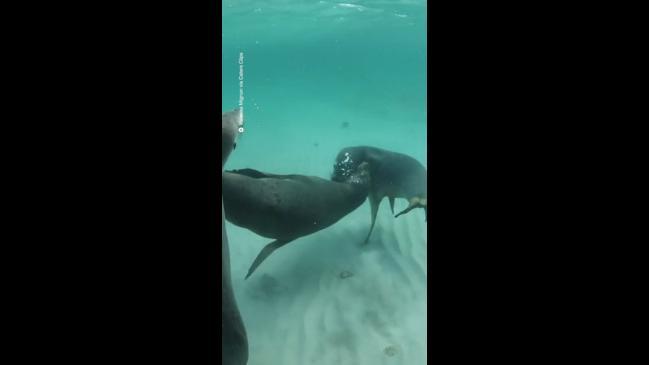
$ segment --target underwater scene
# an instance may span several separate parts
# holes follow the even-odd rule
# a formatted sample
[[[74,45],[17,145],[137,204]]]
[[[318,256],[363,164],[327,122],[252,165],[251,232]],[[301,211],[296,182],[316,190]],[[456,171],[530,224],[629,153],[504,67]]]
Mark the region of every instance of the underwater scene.
[[[228,0],[222,1],[222,131],[224,157],[222,166],[223,252],[223,364],[240,365],[340,365],[425,364],[427,360],[427,83],[426,1],[414,0],[392,1]]]

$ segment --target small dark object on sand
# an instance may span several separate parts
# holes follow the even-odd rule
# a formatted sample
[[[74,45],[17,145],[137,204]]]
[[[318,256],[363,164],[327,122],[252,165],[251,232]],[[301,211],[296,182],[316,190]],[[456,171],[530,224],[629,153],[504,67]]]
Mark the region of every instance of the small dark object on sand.
[[[312,144],[316,147],[319,147],[319,143],[318,142],[314,142],[314,144]]]
[[[265,274],[260,277],[259,287],[262,293],[268,298],[270,298],[279,294],[283,291],[283,289],[280,284],[278,280],[271,276],[266,274]]]
[[[345,279],[353,276],[354,274],[352,272],[348,271],[342,271],[339,275],[341,279]]]
[[[398,353],[398,349],[394,346],[391,345],[391,346],[386,347],[384,350],[384,354],[391,357],[396,355]]]
[[[344,121],[341,126],[344,129],[348,128],[350,125],[350,123],[346,121]]]

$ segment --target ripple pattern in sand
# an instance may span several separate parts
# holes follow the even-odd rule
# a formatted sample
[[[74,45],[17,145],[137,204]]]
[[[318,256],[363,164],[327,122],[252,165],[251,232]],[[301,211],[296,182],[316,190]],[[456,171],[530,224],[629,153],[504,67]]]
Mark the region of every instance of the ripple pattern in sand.
[[[360,245],[370,224],[369,207],[367,203],[332,227],[292,243],[274,253],[248,281],[243,280],[247,267],[267,241],[245,230],[228,227],[240,244],[233,248],[237,263],[232,266],[238,300],[245,318],[250,344],[250,365],[337,365],[426,364],[426,227],[423,210],[416,210],[395,220],[385,201],[380,209],[375,230],[367,246]],[[405,208],[408,203],[396,201],[395,211]]]

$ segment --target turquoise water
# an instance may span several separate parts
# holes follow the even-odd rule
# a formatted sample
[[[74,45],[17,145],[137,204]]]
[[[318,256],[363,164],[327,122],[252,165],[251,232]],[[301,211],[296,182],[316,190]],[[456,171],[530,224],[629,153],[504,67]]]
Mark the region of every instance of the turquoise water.
[[[270,131],[283,134],[285,141],[319,143],[315,134],[331,135],[325,128],[339,128],[344,122],[350,123],[348,133],[371,135],[369,139],[351,138],[351,142],[366,144],[374,140],[388,146],[407,147],[407,151],[422,160],[426,158],[425,143],[426,97],[426,3],[418,1],[369,1],[340,4],[324,1],[223,1],[222,52],[222,104],[225,109],[235,108],[239,102],[239,53],[244,54],[244,108],[248,132],[245,137],[255,138],[257,134],[266,134]],[[376,133],[388,137],[397,129],[396,138],[405,135],[408,141],[387,141]]]
[[[222,111],[232,110],[240,105],[240,56],[243,55],[243,101],[245,129],[225,169],[252,168],[272,173],[301,174],[329,178],[337,152],[345,146],[370,145],[408,154],[426,166],[426,87],[426,1],[420,1],[244,1],[223,0]],[[370,249],[357,246],[369,229],[369,207],[368,202],[332,227],[290,244],[274,253],[251,279],[244,281],[243,277],[254,257],[269,240],[228,223],[227,228],[230,238],[234,286],[248,332],[250,344],[250,364],[332,364],[424,364],[426,359],[426,229],[423,210],[419,209],[395,220],[384,201],[377,219],[376,237]],[[356,275],[342,282],[335,273],[347,269]],[[407,202],[401,199],[395,206],[395,211],[407,207]]]

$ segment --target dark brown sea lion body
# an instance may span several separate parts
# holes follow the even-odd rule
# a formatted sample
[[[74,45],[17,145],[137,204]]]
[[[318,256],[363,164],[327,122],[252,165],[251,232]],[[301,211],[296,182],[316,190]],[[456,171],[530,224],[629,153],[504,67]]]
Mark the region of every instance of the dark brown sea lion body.
[[[367,197],[369,185],[366,171],[362,168],[354,175],[341,182],[335,182],[317,177],[298,175],[282,175],[270,174],[250,169],[223,172],[223,201],[226,219],[236,225],[250,230],[261,236],[275,240],[263,248],[251,267],[246,278],[276,249],[296,239],[316,232],[332,225],[361,205]]]
[[[379,206],[384,197],[388,197],[393,214],[395,198],[406,198],[409,202],[409,207],[395,216],[396,217],[406,213],[415,208],[424,208],[427,217],[427,171],[421,163],[407,155],[374,147],[364,146],[344,148],[337,156],[332,181],[342,181],[350,174],[354,174],[360,164],[367,163],[369,167],[370,183],[369,197],[371,208],[371,226],[365,242],[368,241],[374,226]]]

